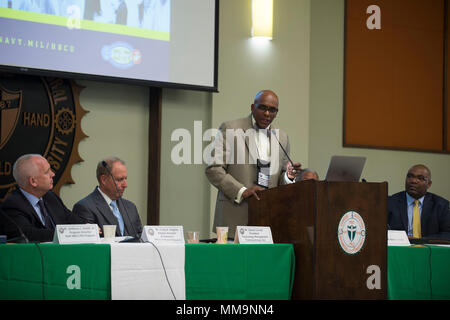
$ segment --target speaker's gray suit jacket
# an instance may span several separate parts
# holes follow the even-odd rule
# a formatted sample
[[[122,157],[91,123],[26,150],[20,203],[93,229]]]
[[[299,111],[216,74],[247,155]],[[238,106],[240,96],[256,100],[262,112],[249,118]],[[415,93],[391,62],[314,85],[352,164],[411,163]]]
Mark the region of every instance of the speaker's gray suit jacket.
[[[252,116],[247,117],[222,123],[219,128],[220,135],[216,136],[215,144],[219,143],[219,147],[215,147],[211,154],[215,157],[211,164],[207,166],[205,172],[208,179],[218,190],[216,202],[213,232],[215,232],[216,226],[228,226],[229,230],[228,234],[231,239],[234,235],[236,226],[248,224],[248,202],[246,198],[239,204],[234,201],[240,189],[244,186],[248,188],[256,185],[257,173],[256,156],[251,144],[251,135],[244,134],[244,140],[241,138],[227,139],[227,129],[238,133],[237,129],[242,129],[244,133],[250,132],[249,129],[253,129]],[[278,142],[274,137],[275,131],[279,141],[289,155],[290,147],[287,134],[271,125],[271,150],[277,152],[271,153],[271,173],[269,183],[269,189],[284,184],[284,173],[288,160]],[[244,150],[245,163],[238,163],[239,158],[238,149]],[[274,162],[274,156],[279,158]],[[222,152],[219,156],[217,151]],[[237,141],[241,139],[240,143]]]
[[[116,225],[116,236],[120,236],[120,232],[117,219],[113,214],[111,209],[104,198],[96,187],[93,192],[75,204],[72,211],[73,214],[77,215],[87,223],[97,224],[101,228],[103,234],[103,225]],[[124,220],[124,236],[133,236],[140,237],[142,230],[142,225],[136,206],[130,201],[122,198],[117,201],[119,210]]]

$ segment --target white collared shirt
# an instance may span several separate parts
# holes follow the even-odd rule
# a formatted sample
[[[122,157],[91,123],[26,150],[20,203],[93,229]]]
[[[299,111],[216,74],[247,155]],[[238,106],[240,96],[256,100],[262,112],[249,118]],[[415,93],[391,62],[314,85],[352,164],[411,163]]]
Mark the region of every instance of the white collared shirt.
[[[109,208],[110,208],[111,212],[113,212],[113,210],[111,206],[111,204],[112,200],[110,199],[108,195],[106,195],[97,185],[97,189],[103,197],[107,203]]]
[[[255,139],[258,156],[259,159],[266,161],[270,161],[271,148],[270,143],[270,138],[268,137],[267,130],[270,130],[270,125],[265,129],[259,130],[259,129],[253,116],[252,114],[252,121],[253,127],[256,131],[256,134],[254,135]]]

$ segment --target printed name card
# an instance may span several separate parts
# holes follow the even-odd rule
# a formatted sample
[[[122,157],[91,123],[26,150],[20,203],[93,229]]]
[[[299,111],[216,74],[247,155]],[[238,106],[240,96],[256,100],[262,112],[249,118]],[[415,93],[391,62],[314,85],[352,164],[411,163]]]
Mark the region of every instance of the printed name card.
[[[53,239],[53,243],[62,244],[73,244],[96,243],[100,243],[99,230],[97,224],[73,224],[69,225],[56,225]]]
[[[271,231],[270,227],[250,226],[236,226],[236,230],[234,243],[249,244],[273,244],[273,240]]]
[[[183,226],[145,226],[140,239],[144,242],[151,242],[155,244],[184,244],[185,242],[184,237]]]
[[[388,246],[410,246],[410,242],[407,235],[405,231],[395,230],[388,230]]]

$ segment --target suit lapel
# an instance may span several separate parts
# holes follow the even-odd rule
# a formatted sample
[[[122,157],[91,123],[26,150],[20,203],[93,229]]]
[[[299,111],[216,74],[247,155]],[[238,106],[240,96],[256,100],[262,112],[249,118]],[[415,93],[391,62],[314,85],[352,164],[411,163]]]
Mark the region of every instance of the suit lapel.
[[[426,221],[429,214],[431,213],[432,205],[431,195],[428,193],[426,193],[423,203],[423,205],[421,215],[421,229],[424,230],[424,221]]]
[[[278,168],[274,168],[275,172],[279,172],[283,171],[284,164],[282,160],[286,157],[280,145],[281,144],[285,149],[287,148],[285,139],[284,139],[283,135],[279,134],[280,131],[276,128],[272,126],[271,143],[271,150],[278,150],[278,160],[276,164],[274,161],[271,161],[271,165],[278,165]],[[271,187],[276,187],[278,184],[279,175],[271,175]],[[276,147],[272,146],[272,142],[276,144]],[[273,155],[271,155],[271,158],[273,158]],[[278,131],[278,136],[277,134]]]
[[[399,199],[398,200],[399,211],[401,214],[401,220],[403,225],[403,229],[407,232],[408,232],[408,216],[407,201],[406,192],[402,192],[402,193]]]
[[[32,213],[31,214],[34,218],[41,226],[45,228],[45,227],[42,222],[34,208],[22,192],[18,189],[15,191],[17,192],[19,197],[23,200],[18,203],[23,202],[26,208],[25,211],[28,212]]]
[[[118,225],[118,222],[111,209],[103,197],[97,189],[94,191],[95,197],[95,204],[97,209],[100,214],[104,218],[108,225],[109,224],[113,224]]]
[[[245,158],[246,163],[256,163],[256,159],[253,159],[253,155],[250,151],[250,139],[249,135],[245,134],[245,142],[246,150]],[[247,120],[243,122],[242,128],[244,132],[245,133],[247,133],[248,130],[253,129],[252,133],[255,133],[252,123],[252,118],[251,120],[252,114],[248,117],[244,119]],[[252,134],[252,139],[256,139],[255,138]],[[255,143],[251,144],[256,146]]]

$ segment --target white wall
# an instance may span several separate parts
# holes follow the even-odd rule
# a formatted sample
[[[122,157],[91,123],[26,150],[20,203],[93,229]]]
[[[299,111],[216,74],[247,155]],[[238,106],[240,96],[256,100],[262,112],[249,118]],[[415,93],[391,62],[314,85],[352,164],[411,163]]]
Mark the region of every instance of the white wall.
[[[201,124],[202,132],[211,127],[211,93],[184,90],[164,89],[163,93],[161,159],[161,182],[160,205],[160,225],[183,225],[185,231],[200,231],[200,238],[209,238],[209,184],[204,173],[205,166],[201,164],[195,164],[194,153],[194,139],[198,141],[201,151],[209,143],[201,141],[203,136],[194,133],[194,122]],[[184,129],[189,132],[190,144],[190,156],[187,162],[178,165],[173,163],[171,155],[172,151],[178,144],[184,143],[185,138],[171,142],[172,133],[179,129]]]
[[[97,163],[102,159],[111,155],[116,156],[124,160],[127,166],[128,180],[128,187],[124,193],[124,197],[134,202],[137,207],[143,223],[146,222],[147,203],[148,125],[148,88],[136,86],[88,81],[75,81],[85,87],[80,94],[80,103],[85,110],[90,111],[81,120],[81,127],[88,138],[82,140],[79,145],[79,154],[84,161],[74,165],[72,169],[72,177],[76,184],[63,186],[60,193],[61,197],[70,210],[76,202],[90,193],[97,186],[96,173]]]

